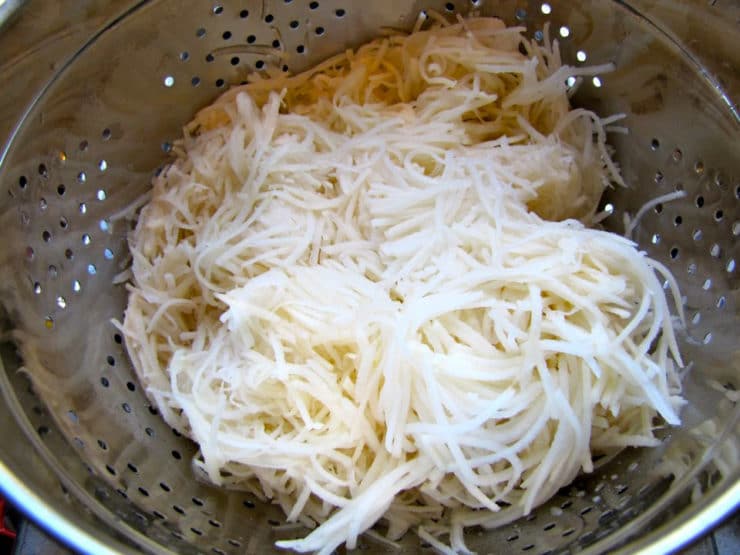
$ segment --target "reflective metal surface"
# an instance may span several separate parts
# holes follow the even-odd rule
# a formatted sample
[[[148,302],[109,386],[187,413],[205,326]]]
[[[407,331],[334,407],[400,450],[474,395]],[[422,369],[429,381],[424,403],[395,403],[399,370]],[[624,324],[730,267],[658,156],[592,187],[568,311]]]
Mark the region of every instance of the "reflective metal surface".
[[[27,0],[0,0],[0,31],[6,25],[12,22],[13,18],[19,15],[19,11],[25,2]]]
[[[740,497],[740,471],[728,452],[739,448],[736,397],[740,366],[738,346],[738,238],[740,234],[740,126],[734,109],[732,77],[719,79],[723,62],[701,62],[690,45],[676,43],[661,22],[687,25],[694,13],[691,2],[517,1],[460,2],[381,0],[368,4],[336,1],[188,2],[86,2],[78,10],[90,10],[88,22],[58,27],[55,36],[71,58],[43,55],[54,43],[40,43],[35,57],[0,37],[0,53],[9,52],[24,69],[9,83],[7,111],[14,105],[19,121],[0,160],[0,219],[5,236],[0,249],[0,300],[5,343],[2,350],[0,422],[7,422],[0,458],[1,489],[67,542],[86,552],[270,553],[275,540],[296,534],[278,509],[241,492],[229,492],[195,482],[189,465],[196,446],[174,434],[150,407],[138,384],[111,319],[121,317],[126,300],[125,288],[112,280],[127,264],[126,233],[131,225],[121,211],[148,188],[152,173],[167,162],[168,144],[198,109],[262,64],[280,63],[297,72],[343,48],[365,42],[385,27],[409,28],[422,8],[465,13],[474,10],[526,26],[533,35],[547,24],[559,36],[564,57],[575,64],[580,51],[591,65],[612,61],[617,70],[581,85],[574,101],[605,114],[623,112],[629,135],[614,135],[612,141],[630,189],[612,192],[604,201],[615,209],[604,225],[621,233],[623,211],[634,214],[645,201],[681,187],[688,196],[647,213],[634,235],[643,249],[670,267],[681,284],[689,323],[681,348],[691,368],[685,385],[690,404],[681,429],[666,431],[663,448],[629,451],[564,490],[529,517],[497,531],[470,530],[467,544],[479,553],[637,550],[662,553],[692,539],[732,509]],[[737,38],[737,28],[717,23],[712,34],[694,22],[691,33],[725,49],[723,37]],[[665,460],[677,454],[684,466],[681,478],[665,480]],[[32,28],[29,20],[44,3],[30,1],[14,26]],[[404,540],[404,553],[429,552],[411,535]],[[373,552],[394,551],[367,537],[363,547]],[[89,35],[92,39],[73,57],[73,46]],[[17,106],[32,103],[22,119]]]

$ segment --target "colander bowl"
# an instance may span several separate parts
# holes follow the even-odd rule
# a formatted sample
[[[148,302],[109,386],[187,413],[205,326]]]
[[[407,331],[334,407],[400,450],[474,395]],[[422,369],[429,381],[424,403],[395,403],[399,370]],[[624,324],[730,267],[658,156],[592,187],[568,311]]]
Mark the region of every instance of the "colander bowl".
[[[658,449],[628,449],[570,485],[527,517],[495,530],[469,529],[465,541],[476,553],[663,552],[677,548],[731,512],[740,498],[738,379],[740,375],[738,269],[740,221],[740,120],[732,95],[736,61],[721,55],[740,35],[731,22],[737,11],[730,7],[722,14],[684,4],[582,0],[577,2],[377,0],[373,3],[293,0],[233,1],[153,1],[115,3],[118,9],[43,85],[9,82],[9,97],[18,100],[20,89],[34,92],[27,106],[16,102],[15,125],[0,158],[0,216],[6,236],[0,248],[0,297],[3,328],[0,419],[6,426],[0,457],[0,489],[50,531],[82,552],[279,553],[273,542],[302,533],[276,507],[243,492],[222,490],[197,481],[190,465],[198,447],[169,428],[141,390],[112,319],[121,318],[127,299],[125,286],[114,278],[129,265],[126,238],[133,222],[125,208],[149,189],[152,176],[167,163],[171,144],[195,112],[250,73],[270,66],[297,73],[345,48],[359,45],[387,29],[410,29],[421,10],[498,16],[541,41],[546,23],[560,43],[564,59],[573,65],[612,62],[616,70],[581,83],[572,100],[601,114],[624,113],[628,133],[611,139],[628,188],[609,192],[602,201],[606,228],[622,234],[624,213],[636,214],[647,201],[676,190],[686,191],[685,197],[647,210],[633,236],[643,250],[672,269],[681,286],[688,324],[680,345],[689,367],[684,386],[688,403],[681,428],[665,430]],[[424,553],[433,550],[409,533],[397,548],[367,535],[359,544],[358,551]],[[702,61],[674,30],[690,28],[715,49]],[[41,3],[30,2],[14,25],[23,25]]]

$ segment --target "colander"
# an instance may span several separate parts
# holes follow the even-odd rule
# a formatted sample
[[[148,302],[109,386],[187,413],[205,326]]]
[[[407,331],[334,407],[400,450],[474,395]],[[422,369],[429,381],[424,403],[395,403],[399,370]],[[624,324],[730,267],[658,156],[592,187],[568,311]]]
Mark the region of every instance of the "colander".
[[[610,191],[603,200],[606,228],[622,233],[624,213],[635,214],[647,201],[676,190],[685,190],[685,198],[653,206],[644,214],[634,236],[641,248],[670,268],[681,285],[688,324],[680,343],[688,367],[682,427],[661,431],[662,446],[652,449],[629,449],[573,483],[527,517],[497,530],[468,529],[466,543],[477,553],[664,552],[677,548],[733,511],[740,499],[738,382],[740,378],[738,244],[740,229],[740,119],[732,97],[737,70],[738,33],[736,4],[719,11],[705,2],[636,1],[386,0],[359,2],[333,0],[157,0],[115,4],[119,11],[36,92],[26,110],[14,113],[17,123],[0,158],[0,219],[4,236],[0,248],[0,299],[2,304],[0,486],[11,499],[48,530],[84,553],[275,553],[274,541],[304,534],[275,507],[246,493],[215,488],[197,481],[190,465],[198,447],[169,428],[142,392],[112,319],[122,317],[127,297],[125,286],[113,280],[129,264],[126,236],[133,222],[120,216],[126,207],[149,188],[151,177],[167,163],[171,143],[195,112],[248,74],[271,66],[297,73],[344,48],[360,45],[387,29],[409,29],[423,9],[442,13],[496,15],[542,41],[545,25],[560,42],[564,59],[572,65],[614,63],[615,71],[578,83],[572,102],[603,114],[624,113],[628,133],[611,137],[628,189]],[[397,548],[372,537],[363,537],[357,550],[375,553],[427,553],[433,550],[409,533]],[[4,82],[8,98],[17,99],[20,82]],[[20,23],[39,16],[29,3],[20,15]],[[679,41],[679,33],[705,42]]]

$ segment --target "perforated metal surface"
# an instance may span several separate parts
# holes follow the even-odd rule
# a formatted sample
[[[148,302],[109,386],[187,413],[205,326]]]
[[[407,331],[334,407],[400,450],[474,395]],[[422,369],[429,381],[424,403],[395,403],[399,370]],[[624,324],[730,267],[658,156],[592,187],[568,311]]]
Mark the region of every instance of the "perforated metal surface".
[[[481,553],[605,550],[674,517],[690,503],[684,486],[712,455],[712,438],[697,442],[689,432],[711,420],[723,441],[738,444],[737,409],[725,393],[738,387],[738,238],[740,234],[740,125],[730,103],[692,61],[647,20],[617,1],[554,2],[486,1],[462,2],[377,1],[370,4],[332,1],[190,2],[143,1],[114,21],[61,70],[18,127],[0,167],[0,217],[5,236],[0,252],[0,298],[29,374],[16,372],[21,362],[6,343],[0,380],[5,400],[1,414],[12,412],[28,436],[1,457],[5,469],[23,457],[16,450],[34,450],[40,467],[13,470],[32,479],[51,468],[64,486],[64,494],[87,510],[73,509],[68,517],[84,526],[107,522],[119,540],[147,551],[268,553],[275,540],[299,534],[278,509],[240,492],[229,492],[196,482],[189,463],[197,448],[165,425],[143,395],[111,319],[121,317],[126,300],[126,289],[112,280],[127,264],[126,234],[131,224],[120,212],[149,187],[151,175],[166,162],[169,143],[197,110],[248,73],[274,64],[282,71],[297,72],[346,47],[355,46],[376,36],[385,27],[409,29],[422,8],[451,14],[475,11],[524,26],[539,39],[546,21],[561,43],[564,58],[575,65],[614,62],[617,71],[580,84],[574,101],[604,114],[624,112],[629,135],[615,135],[612,141],[630,189],[611,192],[603,201],[614,209],[605,226],[622,233],[622,212],[634,214],[645,201],[674,190],[685,189],[687,197],[655,208],[643,217],[634,237],[649,254],[667,264],[681,284],[689,325],[681,350],[693,366],[685,388],[691,405],[684,413],[685,428],[665,433],[665,449],[629,450],[590,476],[583,476],[525,519],[497,531],[470,530],[467,545]],[[681,449],[689,474],[672,485],[656,471],[666,449]],[[739,481],[736,466],[722,479],[704,473],[700,478],[710,501]],[[431,551],[411,535],[404,540],[404,552]],[[359,550],[394,551],[367,537]]]

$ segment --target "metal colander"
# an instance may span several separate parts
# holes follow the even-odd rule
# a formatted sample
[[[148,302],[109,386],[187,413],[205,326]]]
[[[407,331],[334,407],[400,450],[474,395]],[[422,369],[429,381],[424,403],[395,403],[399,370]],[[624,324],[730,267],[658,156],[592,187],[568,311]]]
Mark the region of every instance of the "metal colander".
[[[738,41],[737,25],[705,10],[703,23],[686,2],[464,0],[376,0],[370,3],[335,0],[160,0],[128,5],[58,70],[18,120],[0,162],[0,219],[5,237],[0,248],[2,343],[0,485],[6,494],[49,530],[83,552],[270,553],[276,540],[303,534],[277,508],[241,492],[215,488],[195,480],[190,463],[197,447],[167,426],[141,390],[111,318],[121,318],[128,294],[113,278],[128,264],[126,235],[132,224],[119,213],[150,186],[151,177],[167,160],[171,142],[194,113],[249,72],[272,66],[295,73],[344,48],[359,45],[387,28],[409,29],[423,8],[446,14],[476,12],[528,27],[528,33],[541,41],[545,24],[560,41],[564,59],[571,64],[614,62],[616,71],[580,83],[573,102],[605,114],[624,113],[629,135],[614,135],[612,143],[629,189],[611,191],[603,201],[606,227],[622,233],[624,211],[633,214],[650,199],[682,188],[685,198],[650,208],[634,234],[642,249],[671,268],[682,288],[689,329],[682,335],[682,351],[690,366],[684,392],[689,400],[680,429],[662,431],[663,446],[651,450],[630,449],[576,481],[527,517],[497,530],[468,529],[466,543],[479,553],[603,552],[612,549],[667,551],[692,538],[733,510],[740,497],[739,437],[736,387],[740,386],[738,243],[740,232],[740,118],[728,92],[732,84],[715,77],[726,62],[718,50]],[[702,65],[690,50],[653,18],[660,11],[684,28],[703,26],[709,52]],[[411,533],[402,542],[403,553],[426,553],[432,550]],[[357,550],[395,553],[395,549],[366,536]]]

